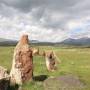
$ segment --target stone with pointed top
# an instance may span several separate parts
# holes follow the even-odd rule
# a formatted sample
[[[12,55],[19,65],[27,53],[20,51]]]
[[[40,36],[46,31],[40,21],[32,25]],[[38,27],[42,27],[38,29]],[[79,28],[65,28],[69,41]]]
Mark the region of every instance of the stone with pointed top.
[[[10,74],[11,78],[11,82],[14,83],[21,85],[25,82],[30,81],[28,80],[32,80],[33,74],[33,60],[32,51],[29,46],[29,44],[28,35],[23,35],[21,38],[14,51],[13,59],[12,66]]]

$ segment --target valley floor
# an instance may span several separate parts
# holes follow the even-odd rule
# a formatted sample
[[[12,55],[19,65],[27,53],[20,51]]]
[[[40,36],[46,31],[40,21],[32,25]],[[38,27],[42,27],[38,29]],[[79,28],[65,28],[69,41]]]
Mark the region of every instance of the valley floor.
[[[43,84],[44,80],[50,77],[57,77],[65,75],[70,75],[68,74],[79,77],[80,81],[81,81],[85,84],[86,88],[84,89],[80,89],[83,90],[90,90],[90,48],[64,48],[60,47],[46,46],[37,46],[35,47],[39,47],[40,51],[47,50],[53,50],[55,52],[61,63],[59,64],[58,65],[58,70],[54,72],[48,72],[46,68],[45,63],[44,57],[40,56],[34,56],[34,81],[27,83],[23,85],[23,90],[44,90]],[[11,66],[12,62],[13,54],[14,47],[13,46],[7,47],[0,46],[0,66],[2,66],[6,68],[10,71]],[[15,90],[12,88],[10,89],[8,90]],[[58,90],[57,88],[54,90]],[[73,89],[71,90],[75,90],[77,89]],[[67,90],[69,90],[68,88]]]

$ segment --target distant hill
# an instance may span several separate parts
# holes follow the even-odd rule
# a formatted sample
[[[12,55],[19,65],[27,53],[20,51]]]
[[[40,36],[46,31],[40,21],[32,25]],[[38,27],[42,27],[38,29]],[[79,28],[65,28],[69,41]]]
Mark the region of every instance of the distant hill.
[[[19,42],[16,40],[8,39],[0,38],[0,45],[2,46],[11,45],[15,45]],[[41,42],[37,40],[30,40],[29,43],[36,44],[42,44],[43,43],[44,44],[46,42]]]
[[[89,46],[90,48],[90,38],[84,37],[86,38],[82,38],[76,39],[70,38],[66,39],[61,42],[54,42],[56,43],[50,42],[43,42],[45,41],[41,42],[37,40],[30,40],[30,42],[29,43],[37,45],[66,45],[70,46],[68,45],[81,46]],[[16,45],[18,41],[9,39],[0,38],[0,45],[4,45],[2,46],[6,45],[4,46],[9,45]]]
[[[12,45],[16,45],[18,42],[18,41],[10,39],[8,39],[0,38],[0,45],[3,46],[7,46],[8,44],[8,46]],[[52,45],[56,43],[48,42],[43,42],[36,40],[30,40],[29,42],[30,44],[41,45]]]
[[[16,45],[17,41],[15,40],[8,39],[0,38],[0,45],[4,46],[9,45]]]
[[[84,46],[82,45],[90,46],[90,38],[87,37],[83,38],[75,39],[69,38],[61,42],[60,43],[60,44],[71,45],[77,45],[81,46],[79,45]]]
[[[0,42],[8,41],[9,39],[0,38]]]

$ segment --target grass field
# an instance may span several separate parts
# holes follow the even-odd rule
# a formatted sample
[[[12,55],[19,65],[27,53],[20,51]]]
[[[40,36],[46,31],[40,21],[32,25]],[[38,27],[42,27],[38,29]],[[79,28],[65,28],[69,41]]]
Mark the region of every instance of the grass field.
[[[39,47],[41,51],[44,50],[49,50],[53,49],[54,50],[56,54],[59,58],[61,60],[61,64],[59,65],[58,66],[58,70],[54,72],[48,72],[45,66],[45,61],[43,57],[39,56],[35,56],[33,60],[34,60],[34,76],[37,77],[43,76],[47,78],[47,77],[56,76],[54,77],[59,76],[61,76],[66,74],[70,74],[78,76],[82,82],[86,85],[86,89],[84,90],[90,90],[90,48],[63,48],[59,47],[45,46],[39,46]],[[10,71],[12,61],[13,51],[14,47],[10,47],[12,46],[8,47],[0,47],[0,65],[5,67],[6,68]],[[23,90],[44,90],[43,84],[43,80],[34,80],[34,81],[27,83],[23,85]],[[13,88],[12,90],[14,90]]]

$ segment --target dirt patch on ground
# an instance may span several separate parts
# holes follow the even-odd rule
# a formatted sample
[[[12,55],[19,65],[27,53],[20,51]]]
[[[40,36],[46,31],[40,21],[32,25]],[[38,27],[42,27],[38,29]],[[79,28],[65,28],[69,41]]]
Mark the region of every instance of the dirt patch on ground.
[[[43,85],[44,85],[45,90],[83,90],[85,88],[85,84],[84,86],[83,82],[80,81],[78,77],[71,75],[66,75],[57,77],[52,78],[54,77],[50,78],[49,78],[45,80]]]

